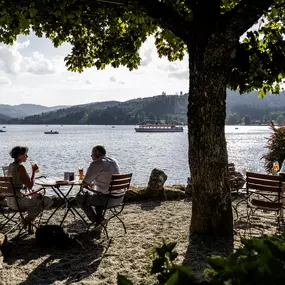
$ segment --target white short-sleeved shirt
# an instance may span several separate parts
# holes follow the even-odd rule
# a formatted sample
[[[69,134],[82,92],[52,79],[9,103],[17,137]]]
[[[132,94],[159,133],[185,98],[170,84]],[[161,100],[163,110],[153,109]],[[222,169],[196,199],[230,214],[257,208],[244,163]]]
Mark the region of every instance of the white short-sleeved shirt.
[[[111,158],[104,156],[102,156],[96,160],[93,161],[88,168],[85,176],[83,182],[84,182],[91,186],[93,190],[100,192],[104,194],[108,194],[112,175],[115,174],[119,174],[119,167],[117,161]],[[125,190],[121,190],[119,191],[112,194],[120,194]]]

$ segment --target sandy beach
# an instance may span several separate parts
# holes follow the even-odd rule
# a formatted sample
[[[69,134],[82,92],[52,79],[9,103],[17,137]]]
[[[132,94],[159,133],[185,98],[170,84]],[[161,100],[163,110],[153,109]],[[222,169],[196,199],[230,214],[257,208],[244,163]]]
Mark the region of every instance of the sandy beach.
[[[127,232],[126,236],[120,223],[114,220],[108,226],[109,234],[112,238],[110,246],[102,233],[101,238],[103,244],[99,245],[94,236],[82,234],[77,237],[81,244],[76,244],[65,249],[41,248],[35,242],[34,236],[25,237],[19,242],[5,261],[0,257],[1,284],[13,285],[19,284],[23,285],[52,284],[116,284],[116,277],[118,273],[128,276],[135,284],[149,284],[153,278],[149,274],[151,263],[151,252],[154,246],[161,244],[162,240],[176,241],[179,255],[177,262],[181,263],[185,260],[185,256],[189,242],[189,231],[191,211],[191,201],[179,201],[147,202],[127,204],[121,216],[127,225]],[[84,232],[84,224],[70,214],[65,222],[64,227],[69,232]],[[253,234],[261,235],[260,228],[267,234],[273,233],[275,229],[274,224],[261,219],[256,219]],[[239,237],[244,231],[244,222],[237,222],[235,226],[235,247],[239,247]],[[61,209],[56,215],[52,223],[57,224],[64,213]],[[245,208],[242,204],[239,208],[240,216],[246,215]],[[196,249],[198,251],[203,251],[203,248]],[[45,215],[51,213],[47,211]],[[204,264],[200,264],[202,269]]]

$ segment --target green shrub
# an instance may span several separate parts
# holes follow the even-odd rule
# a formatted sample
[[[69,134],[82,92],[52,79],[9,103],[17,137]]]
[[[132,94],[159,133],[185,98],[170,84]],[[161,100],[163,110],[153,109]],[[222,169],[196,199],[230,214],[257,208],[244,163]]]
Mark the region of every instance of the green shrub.
[[[276,128],[272,123],[271,128],[273,132],[269,138],[268,139],[267,145],[265,146],[268,150],[268,152],[262,157],[265,161],[265,168],[268,173],[272,173],[273,163],[278,160],[280,166],[280,168],[285,158],[285,127],[282,127]]]
[[[242,242],[243,246],[228,257],[224,258],[217,256],[207,258],[208,267],[205,271],[205,281],[198,280],[188,267],[177,265],[174,262],[178,253],[174,250],[176,243],[168,243],[163,242],[162,246],[155,248],[153,258],[151,274],[155,274],[157,278],[158,284],[173,285],[193,284],[240,285],[260,285],[271,284],[269,285],[285,284],[285,234],[281,237],[265,237],[258,239],[247,240],[243,239]],[[132,285],[132,282],[122,275],[118,275],[118,285]]]

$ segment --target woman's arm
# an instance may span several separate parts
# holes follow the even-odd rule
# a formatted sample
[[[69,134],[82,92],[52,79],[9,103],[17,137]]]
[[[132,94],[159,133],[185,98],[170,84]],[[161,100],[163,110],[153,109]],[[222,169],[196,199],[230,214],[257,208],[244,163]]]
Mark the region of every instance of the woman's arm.
[[[34,168],[32,172],[31,179],[29,176],[24,166],[22,165],[20,165],[18,169],[19,172],[19,176],[21,181],[28,189],[32,189],[34,185],[35,179],[35,172]]]

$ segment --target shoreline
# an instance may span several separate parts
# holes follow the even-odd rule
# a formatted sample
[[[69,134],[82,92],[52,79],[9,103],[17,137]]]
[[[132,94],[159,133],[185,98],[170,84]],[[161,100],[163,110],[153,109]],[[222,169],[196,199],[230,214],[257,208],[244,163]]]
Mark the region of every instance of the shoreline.
[[[31,124],[21,123],[0,123],[0,125],[6,126],[9,125],[19,125],[27,126],[31,125],[44,126],[132,126],[139,125],[139,123],[135,124],[115,124],[117,123],[111,124],[73,124],[63,124],[57,123],[59,124],[50,123],[46,124],[42,124],[34,123],[36,124],[30,123]],[[225,124],[225,126],[241,126],[245,127],[256,126],[266,126],[270,127],[270,123],[266,124],[253,124],[247,125],[239,124],[233,125],[229,124]],[[189,125],[186,123],[181,125],[186,127]]]
[[[125,204],[140,202],[145,201],[169,201],[182,200],[187,198],[191,198],[191,193],[187,191],[185,185],[175,185],[171,186],[164,186],[163,196],[160,192],[159,194],[154,191],[146,191],[147,187],[139,187],[131,186],[125,195]],[[59,206],[63,201],[55,194],[51,195],[44,195],[53,199],[53,203],[52,208]],[[74,195],[70,195],[71,201],[71,205],[76,205],[76,201],[73,199],[78,192],[78,188],[77,190],[73,191]],[[4,197],[0,197],[0,206],[6,206],[6,203]]]

